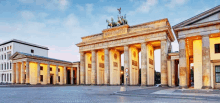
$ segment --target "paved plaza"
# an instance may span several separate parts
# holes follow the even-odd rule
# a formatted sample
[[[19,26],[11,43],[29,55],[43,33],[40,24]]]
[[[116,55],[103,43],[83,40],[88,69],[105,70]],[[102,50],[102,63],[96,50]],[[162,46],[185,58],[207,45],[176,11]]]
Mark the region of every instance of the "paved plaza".
[[[148,102],[150,103],[154,102],[159,103],[157,102],[169,103],[176,102],[174,103],[181,102],[179,103],[188,102],[210,102],[214,103],[219,101],[220,99],[220,92],[216,91],[214,92],[215,96],[204,96],[196,95],[198,96],[192,95],[188,95],[190,91],[186,93],[182,92],[175,88],[149,87],[144,87],[144,88],[137,86],[129,86],[127,90],[129,91],[125,92],[119,92],[120,90],[120,86],[58,86],[36,87],[7,87],[1,86],[0,89],[0,103],[61,103],[59,102],[67,103],[74,102],[93,103],[114,102],[127,102],[144,103]],[[176,93],[182,94],[183,95],[173,95]],[[204,92],[199,93],[204,95]],[[165,93],[163,92],[167,92],[167,94]],[[214,94],[209,94],[212,95]]]

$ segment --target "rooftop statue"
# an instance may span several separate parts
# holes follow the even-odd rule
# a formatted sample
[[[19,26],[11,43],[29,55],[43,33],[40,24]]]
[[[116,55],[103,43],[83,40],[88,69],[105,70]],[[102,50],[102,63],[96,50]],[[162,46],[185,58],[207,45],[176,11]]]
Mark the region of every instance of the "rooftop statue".
[[[119,12],[120,16],[118,16],[118,21],[116,22],[115,23],[113,18],[111,18],[111,22],[108,20],[105,21],[109,24],[107,24],[107,28],[110,27],[110,28],[122,25],[128,24],[127,20],[126,19],[126,14],[123,16],[125,17],[121,16],[121,7],[118,9],[117,9]]]

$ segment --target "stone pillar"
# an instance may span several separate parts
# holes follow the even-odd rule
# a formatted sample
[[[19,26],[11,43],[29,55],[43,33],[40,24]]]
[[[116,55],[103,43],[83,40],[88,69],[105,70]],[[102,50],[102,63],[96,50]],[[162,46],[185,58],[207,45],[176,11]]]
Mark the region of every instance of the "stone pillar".
[[[29,61],[26,61],[26,84],[30,84],[30,79],[29,66]]]
[[[182,88],[188,88],[187,83],[187,71],[185,70],[187,70],[186,51],[185,43],[185,39],[180,39],[179,42],[179,87]]]
[[[79,65],[77,65],[77,78],[76,76],[77,81],[77,85],[79,85]]]
[[[19,75],[19,63],[17,61],[16,66],[16,82],[18,85],[19,82],[19,78],[20,80]]]
[[[167,45],[167,41],[163,40],[161,42],[161,86],[168,86],[168,75],[167,72],[168,74],[167,69],[167,54],[168,50]]]
[[[21,73],[21,84],[24,84],[25,80],[25,73],[24,68],[25,70],[24,66],[24,62],[22,60]]]
[[[146,43],[142,43],[141,46],[141,84],[142,86],[146,86],[147,84],[147,47]]]
[[[105,62],[104,60],[104,68],[105,66],[104,70],[105,68],[104,79],[104,84],[106,85],[110,85],[110,73],[109,60],[109,50],[110,49],[106,48],[104,50],[105,55],[104,53],[105,57],[104,58]]]
[[[129,60],[129,47],[130,46],[126,45],[124,47],[124,82],[126,85],[126,77],[127,79],[127,85],[130,85],[130,77],[129,79],[130,75]],[[126,68],[128,71],[127,70],[128,76],[126,76]]]
[[[50,64],[48,62],[47,67],[47,76],[46,83],[49,84],[50,84]]]
[[[64,66],[64,71],[63,69],[64,74],[63,72],[64,75],[63,80],[64,78],[63,83],[64,84],[66,84],[66,66]]]
[[[13,62],[12,64],[12,82],[13,84],[16,83],[15,80],[16,75],[15,77],[16,71],[16,64],[15,66]],[[0,79],[2,80],[4,78]],[[2,73],[1,76],[2,77]],[[2,82],[3,82],[4,81],[2,81]]]
[[[210,55],[210,48],[209,35],[204,35],[206,36],[202,36],[202,75],[203,87],[201,88],[205,89],[205,88],[209,89],[213,88],[211,86],[211,70]]]
[[[175,87],[175,72],[176,74],[175,68],[175,64],[176,66],[175,60],[171,60],[171,86],[174,87]]]
[[[85,84],[85,56],[84,52],[80,52],[80,84]]]
[[[71,74],[70,72],[71,76],[71,85],[73,85],[73,67],[71,67],[71,72],[70,70]]]
[[[55,76],[55,80],[54,84],[58,84],[57,85],[59,84],[58,79],[58,65],[56,65]]]
[[[40,77],[40,64],[41,63],[37,62],[37,84],[41,84]]]
[[[97,74],[96,61],[96,51],[94,50],[92,50],[92,63],[91,76],[91,84],[93,85],[97,84]]]

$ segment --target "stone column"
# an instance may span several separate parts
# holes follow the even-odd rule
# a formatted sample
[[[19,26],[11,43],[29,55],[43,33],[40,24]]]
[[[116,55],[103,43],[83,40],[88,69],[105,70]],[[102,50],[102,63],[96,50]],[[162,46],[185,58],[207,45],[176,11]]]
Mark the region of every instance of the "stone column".
[[[64,66],[64,71],[63,69],[64,74],[63,72],[64,75],[63,80],[64,78],[63,83],[64,84],[66,84],[66,66]]]
[[[47,67],[47,76],[46,83],[49,84],[50,84],[50,64],[48,62]]]
[[[71,76],[71,85],[73,85],[73,67],[71,67],[71,72],[70,70],[71,74],[70,72]]]
[[[182,88],[188,88],[187,83],[187,71],[185,70],[187,70],[186,51],[185,43],[185,39],[180,39],[179,42],[179,87]]]
[[[58,65],[56,65],[55,74],[55,80],[54,84],[58,85],[59,84],[58,79]]]
[[[161,86],[168,86],[168,81],[167,66],[167,54],[168,50],[167,45],[167,41],[166,40],[162,40],[161,43]]]
[[[92,64],[91,77],[91,84],[93,85],[97,84],[97,74],[96,61],[96,51],[94,50],[92,50]]]
[[[37,84],[41,84],[40,77],[40,64],[41,63],[37,62]]]
[[[203,87],[201,88],[205,89],[205,88],[209,89],[213,88],[211,86],[211,70],[210,55],[210,48],[209,35],[204,35],[206,36],[202,36],[202,75]]]
[[[146,86],[147,84],[147,47],[146,43],[142,43],[141,46],[141,84],[142,86]]]
[[[80,84],[85,84],[85,56],[84,52],[80,52]]]
[[[77,65],[77,78],[76,76],[77,81],[77,85],[79,85],[79,65]]]
[[[29,66],[29,61],[26,61],[26,84],[30,84],[30,79]]]
[[[14,84],[14,83],[17,83],[15,82],[15,77],[16,77],[15,74],[16,74],[16,65],[14,65],[14,63],[12,63],[12,82]],[[3,76],[1,75],[1,77]],[[1,80],[3,80],[1,79]],[[4,82],[2,81],[2,82]]]
[[[131,84],[130,83],[130,77],[129,79],[130,75],[129,61],[129,47],[130,46],[126,45],[124,47],[124,84],[126,84],[126,77],[127,79],[127,85]],[[126,68],[128,71],[127,70],[128,76],[126,76]]]
[[[24,66],[24,62],[22,60],[21,73],[21,84],[24,84],[25,80],[25,73],[24,68],[25,70]]]
[[[175,60],[171,60],[171,86],[174,87],[175,87],[175,72],[176,74],[175,67]]]
[[[105,57],[104,58],[105,62],[104,60],[104,68],[105,66],[104,70],[105,68],[104,79],[104,84],[106,85],[110,85],[110,73],[109,60],[109,50],[110,49],[106,48],[104,50],[105,55],[104,53]]]
[[[16,66],[16,82],[18,85],[19,82],[19,78],[20,80],[19,75],[19,63],[17,61]]]

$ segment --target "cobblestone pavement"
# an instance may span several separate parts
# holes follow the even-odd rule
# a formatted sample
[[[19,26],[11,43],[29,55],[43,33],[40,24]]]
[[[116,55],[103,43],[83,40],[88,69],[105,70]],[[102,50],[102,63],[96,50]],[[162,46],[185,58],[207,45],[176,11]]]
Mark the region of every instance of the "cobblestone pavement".
[[[128,90],[131,91],[138,93],[138,91],[147,92],[147,95],[142,96],[138,95],[126,95],[128,96],[114,94],[115,92],[120,90],[120,86],[57,86],[51,87],[0,87],[0,103],[47,103],[47,102],[51,103],[55,103],[64,102],[62,103],[73,102],[94,103],[113,102],[111,103],[118,102],[125,102],[146,103],[152,103],[154,102],[159,103],[161,102],[166,103],[170,103],[174,102],[175,103],[196,102],[212,102],[214,103],[220,101],[217,99],[205,99],[197,98],[199,99],[185,98],[170,98],[166,96],[162,97],[163,96],[158,96],[154,94],[151,94],[152,92],[163,89],[167,89],[165,88],[143,88],[135,86],[131,87],[128,87]]]

